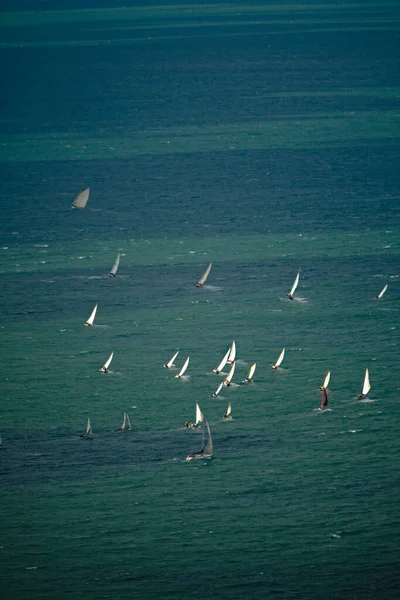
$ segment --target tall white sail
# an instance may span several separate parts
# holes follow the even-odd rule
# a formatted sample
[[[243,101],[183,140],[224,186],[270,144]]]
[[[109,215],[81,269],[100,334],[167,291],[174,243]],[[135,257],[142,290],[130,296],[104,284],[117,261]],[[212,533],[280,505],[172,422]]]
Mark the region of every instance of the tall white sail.
[[[89,197],[90,188],[87,188],[78,194],[74,201],[73,200],[72,207],[75,208],[85,208],[86,205]]]
[[[235,370],[235,364],[237,363],[232,363],[232,365],[230,371],[227,376],[225,380],[224,379],[224,384],[225,386],[229,386],[233,377]]]
[[[204,416],[198,404],[196,402],[196,417],[195,424],[197,425],[203,422],[204,420]]]
[[[100,371],[105,372],[108,370],[109,365],[110,365],[113,358],[113,356],[114,352],[112,352],[110,356],[101,368]]]
[[[252,364],[254,365],[251,365],[248,375],[245,381],[249,382],[252,381],[253,376],[256,368],[256,363]]]
[[[300,274],[300,270],[299,270],[296,277],[292,287],[290,291],[288,296],[292,298],[295,291],[297,288],[299,281]]]
[[[219,385],[215,392],[212,393],[213,397],[216,397],[220,392],[224,384],[223,380]]]
[[[202,286],[205,282],[210,272],[212,265],[212,261],[208,266],[206,270],[200,278],[196,285],[196,287],[202,287]]]
[[[367,395],[371,388],[369,377],[369,372],[367,367],[365,374],[363,386],[362,390],[362,394],[365,396]]]
[[[178,350],[169,361],[165,364],[164,365],[165,368],[172,368],[170,367],[174,366],[174,361],[179,353],[179,350]]]
[[[328,387],[330,380],[331,373],[329,370],[326,375],[322,386],[321,387],[326,390]]]
[[[275,368],[279,367],[282,362],[284,358],[285,353],[285,349],[284,347],[278,358],[276,362],[273,366]]]
[[[236,355],[236,346],[235,341],[233,341],[230,349],[227,361],[228,363],[232,363],[235,361]]]
[[[120,258],[120,252],[118,252],[116,259],[109,274],[110,277],[115,277],[119,266]]]
[[[92,326],[96,315],[98,304],[96,304],[90,316],[86,322],[85,321],[85,325],[90,326]]]
[[[219,373],[220,373],[226,364],[230,353],[231,352],[231,348],[229,348],[225,355],[216,369],[213,369],[213,372],[218,374]]]
[[[206,425],[207,429],[208,435],[207,445],[205,446],[204,451],[203,453],[205,457],[212,457],[213,455],[213,443],[210,429],[209,424],[206,418],[204,416],[204,421]]]
[[[180,371],[175,377],[177,378],[182,377],[185,372],[187,368],[189,363],[189,358],[191,357],[187,357],[187,358]]]
[[[379,299],[383,296],[386,291],[388,287],[388,284],[386,284],[379,294],[378,293],[377,299]]]
[[[227,410],[226,415],[226,417],[229,417],[231,413],[232,409],[231,404],[229,401]]]

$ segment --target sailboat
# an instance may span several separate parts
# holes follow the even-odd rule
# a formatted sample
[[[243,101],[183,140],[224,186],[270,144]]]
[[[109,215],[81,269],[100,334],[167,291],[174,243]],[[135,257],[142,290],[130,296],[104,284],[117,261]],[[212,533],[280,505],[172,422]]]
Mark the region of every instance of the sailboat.
[[[276,362],[272,367],[273,369],[277,369],[280,365],[282,362],[284,358],[285,353],[285,349],[284,347]]]
[[[288,295],[287,294],[287,299],[292,300],[293,298],[294,293],[298,285],[299,281],[300,274],[300,270],[299,270],[296,277],[292,287]]]
[[[224,384],[223,380],[219,385],[215,392],[213,392],[212,396],[214,397],[218,396],[218,395],[220,392]]]
[[[235,361],[236,355],[236,346],[235,341],[233,341],[230,349],[227,361],[228,363],[232,363]]]
[[[224,385],[228,387],[231,385],[231,381],[233,377],[235,370],[235,364],[237,363],[232,363],[231,369],[230,370],[226,378],[223,383]]]
[[[86,326],[92,326],[96,315],[98,304],[96,304],[90,316],[86,322],[85,323]]]
[[[320,391],[327,390],[330,380],[331,373],[329,370],[326,375],[323,383],[319,388]]]
[[[186,422],[186,427],[196,428],[197,427],[204,421],[204,416],[197,402],[196,405],[196,418],[194,423],[189,424],[189,422]]]
[[[109,273],[109,277],[115,277],[119,266],[120,258],[120,252],[118,252],[116,259],[114,263],[110,272]]]
[[[376,297],[376,299],[380,299],[385,293],[388,287],[388,284],[386,284],[379,294]]]
[[[196,453],[191,453],[186,457],[186,461],[204,459],[211,459],[213,456],[213,445],[211,433],[209,425],[207,420],[204,416],[204,421],[206,425],[208,434],[207,444],[205,446],[203,437],[203,447],[201,451]]]
[[[72,208],[85,208],[86,205],[89,197],[90,188],[87,188],[78,194],[72,204]]]
[[[232,420],[231,413],[232,409],[230,401],[228,404],[228,408],[227,409],[226,414],[223,415],[224,420]]]
[[[324,410],[327,406],[328,405],[328,401],[327,392],[325,388],[322,389],[322,393],[321,404],[319,410]]]
[[[187,358],[180,371],[176,376],[175,374],[175,378],[179,378],[182,377],[185,372],[187,368],[189,363],[189,358],[191,357],[187,357]]]
[[[219,364],[216,369],[213,369],[213,372],[217,374],[220,373],[226,364],[230,353],[231,352],[231,348],[230,347]]]
[[[212,265],[212,261],[208,266],[206,270],[199,280],[196,284],[196,287],[202,287],[206,280],[210,272]]]
[[[124,413],[123,422],[120,427],[115,430],[118,431],[126,431],[131,430],[131,424],[129,416],[125,411]]]
[[[174,365],[174,361],[179,353],[179,349],[167,363],[163,365],[166,368],[172,368]]]
[[[244,382],[251,382],[256,368],[256,363],[254,363],[250,368],[248,375],[244,380]]]
[[[100,369],[100,373],[101,372],[105,373],[108,372],[108,368],[112,361],[114,352],[112,352],[110,356],[104,364]]]
[[[93,436],[90,420],[90,418],[88,418],[86,429],[85,433],[81,434],[80,435],[81,438],[91,439]]]
[[[369,391],[370,391],[371,387],[369,378],[369,374],[368,367],[365,372],[364,382],[363,385],[362,392],[357,396],[359,399],[366,398]]]

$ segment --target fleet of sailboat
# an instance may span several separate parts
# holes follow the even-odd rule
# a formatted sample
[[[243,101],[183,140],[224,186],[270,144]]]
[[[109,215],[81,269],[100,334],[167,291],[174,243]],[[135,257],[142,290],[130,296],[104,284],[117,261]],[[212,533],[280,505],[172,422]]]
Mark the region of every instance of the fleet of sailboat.
[[[119,266],[120,258],[120,252],[118,252],[116,259],[109,273],[109,277],[116,277],[116,274]]]
[[[72,204],[72,208],[76,208],[75,209],[79,208],[83,209],[86,205],[89,197],[90,188],[86,188],[86,189],[79,193],[76,197]]]
[[[196,284],[196,287],[202,287],[207,279],[210,272],[212,266],[212,262],[211,261],[206,270],[200,278]]]
[[[287,299],[292,300],[294,296],[294,293],[297,288],[299,282],[300,274],[300,268],[299,270],[296,277],[292,287],[288,295],[287,294]]]
[[[113,356],[114,352],[112,352],[110,356],[101,368],[100,367],[100,372],[106,373],[107,372],[113,358]]]
[[[179,349],[168,362],[163,365],[166,368],[172,368],[174,365],[174,361],[178,355],[179,353]]]
[[[91,425],[90,418],[88,418],[86,429],[84,433],[80,434],[81,439],[82,438],[91,439],[93,436]]]
[[[174,378],[179,378],[183,376],[185,372],[186,371],[189,364],[189,358],[191,357],[187,357],[187,358],[178,374],[174,376],[176,377]]]
[[[85,323],[86,326],[91,326],[93,325],[97,310],[98,306],[98,304],[96,304],[91,314],[88,319]]]
[[[284,347],[280,354],[275,364],[273,365],[272,366],[273,369],[278,369],[278,368],[281,364],[284,358],[285,354],[285,349]]]

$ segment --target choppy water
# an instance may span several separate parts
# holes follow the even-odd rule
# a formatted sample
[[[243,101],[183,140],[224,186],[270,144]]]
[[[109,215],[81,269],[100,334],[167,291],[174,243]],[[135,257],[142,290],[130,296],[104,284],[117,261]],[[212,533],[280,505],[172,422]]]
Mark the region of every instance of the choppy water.
[[[399,402],[398,353],[399,285],[398,4],[387,2],[311,4],[231,3],[120,8],[111,2],[49,3],[3,1],[1,17],[2,120],[0,124],[1,219],[0,288],[2,371],[2,400],[0,405],[2,518],[0,529],[1,585],[5,599],[90,598],[358,599],[397,599],[399,586],[398,439]],[[214,437],[214,460],[185,463],[186,454],[201,449],[202,432],[183,427],[186,420],[194,421],[196,401],[207,416]],[[222,377],[211,373],[234,339],[238,349],[234,385],[211,397]],[[180,380],[162,366],[178,348],[177,368],[190,355],[187,377]],[[332,371],[328,411],[318,412],[321,384],[327,370]],[[86,210],[70,210],[75,194],[89,185],[92,190]],[[372,388],[367,402],[356,399],[368,367]],[[115,433],[125,410],[131,416],[132,432]],[[299,268],[302,276],[293,303],[285,299]],[[193,286],[211,260],[214,264],[204,289]],[[118,250],[122,255],[117,279],[107,277]],[[82,326],[96,303],[99,307],[93,328]],[[95,439],[79,438],[90,416]],[[280,371],[270,369],[284,346],[287,352]],[[255,360],[258,366],[252,384],[241,383]],[[110,374],[98,370],[114,350]],[[373,299],[387,282],[388,290],[380,302]],[[221,419],[231,401],[233,421]]]

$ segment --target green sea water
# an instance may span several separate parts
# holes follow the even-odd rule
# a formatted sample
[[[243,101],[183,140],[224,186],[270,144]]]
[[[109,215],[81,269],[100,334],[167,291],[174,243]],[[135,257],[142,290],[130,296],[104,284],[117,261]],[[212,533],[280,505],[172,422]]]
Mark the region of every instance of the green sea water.
[[[0,338],[2,373],[0,476],[2,496],[0,590],[5,599],[197,599],[391,600],[399,596],[399,534],[399,229],[399,6],[392,2],[273,3],[269,2],[174,3],[62,2],[3,0],[0,15],[1,90],[0,157],[2,218],[0,224]],[[202,447],[202,431],[183,426],[194,419],[197,402],[211,425],[215,454],[211,461],[185,462],[186,455]],[[212,372],[234,339],[238,348],[234,385],[211,397],[223,377]],[[177,369],[191,356],[186,378],[178,379],[162,365],[178,350]],[[331,373],[327,411],[320,412],[320,386],[328,369]],[[70,210],[74,197],[90,186],[89,202],[84,210]],[[368,367],[372,388],[365,401],[357,399]],[[194,285],[211,260],[214,265],[203,289]],[[126,411],[131,416],[132,432],[116,433]],[[122,256],[117,278],[107,277],[118,251]],[[285,299],[300,268],[300,282],[292,302]],[[258,363],[252,384],[242,383],[254,361]],[[115,355],[108,374],[98,372],[112,351]],[[80,439],[90,416],[94,439]],[[98,307],[94,327],[83,327],[96,303]],[[287,351],[280,370],[271,369],[283,347]],[[222,420],[231,401],[233,421]],[[389,289],[378,302],[375,298],[386,283]]]

